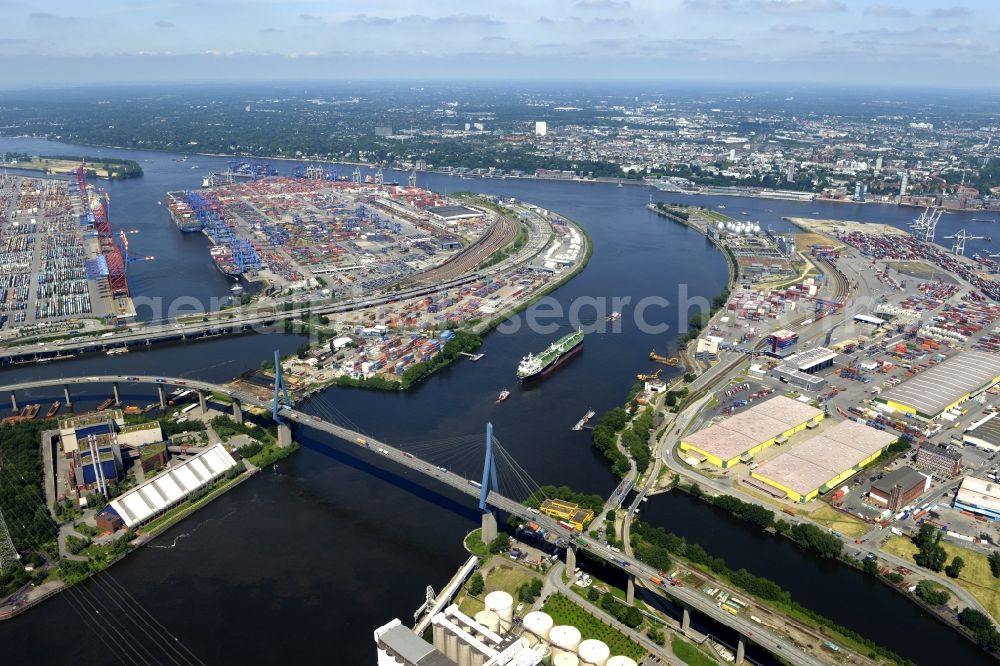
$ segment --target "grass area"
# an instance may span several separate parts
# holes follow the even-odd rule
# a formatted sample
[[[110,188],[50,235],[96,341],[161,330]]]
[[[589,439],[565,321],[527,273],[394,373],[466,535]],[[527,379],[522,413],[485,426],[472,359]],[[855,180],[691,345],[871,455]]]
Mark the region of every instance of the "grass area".
[[[818,508],[809,513],[809,517],[818,524],[835,530],[851,538],[858,538],[870,530],[872,525],[837,510],[825,503],[820,502]]]
[[[693,644],[677,636],[673,636],[671,640],[671,649],[674,655],[690,666],[714,666],[718,664],[718,661],[710,657]]]
[[[482,600],[470,596],[464,592],[458,603],[460,611],[470,617],[474,617],[475,614],[485,609],[485,605]]]
[[[466,535],[464,542],[466,550],[473,554],[478,556],[482,560],[486,560],[491,556],[487,544],[482,543],[481,533],[481,529],[475,529]]]
[[[584,639],[596,639],[605,642],[611,650],[611,654],[620,654],[628,656],[637,661],[641,661],[646,652],[640,645],[618,631],[606,625],[600,620],[561,594],[556,594],[549,598],[542,610],[551,616],[556,625],[572,625],[579,629]]]
[[[516,592],[518,587],[538,576],[518,565],[508,564],[501,560],[484,578],[486,592],[502,590],[517,598]]]
[[[957,580],[959,585],[970,592],[986,609],[994,620],[1000,621],[1000,580],[992,576],[987,557],[983,554],[942,541],[941,544],[947,553],[949,563],[955,556],[959,556],[966,562]],[[884,551],[912,562],[913,556],[919,549],[906,537],[892,536],[883,548]]]

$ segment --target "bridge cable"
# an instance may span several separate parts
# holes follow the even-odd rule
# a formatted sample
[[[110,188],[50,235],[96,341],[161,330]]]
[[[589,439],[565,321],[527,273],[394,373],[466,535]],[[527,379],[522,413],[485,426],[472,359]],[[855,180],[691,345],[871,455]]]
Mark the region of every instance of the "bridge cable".
[[[94,634],[108,649],[110,653],[123,663],[137,663],[130,655],[124,654],[118,649],[114,641],[107,632],[106,628],[98,621],[93,622]],[[88,628],[92,626],[89,620],[93,619],[93,616],[83,608],[82,603],[75,599],[70,593],[70,589],[67,589],[66,594],[63,595],[69,605],[82,621],[81,626]]]
[[[102,588],[101,591],[107,599],[102,599],[101,595],[97,594],[97,590],[88,590],[81,588],[76,589],[82,595],[88,595],[100,608],[99,614],[106,613],[113,623],[131,637],[135,638],[136,632],[128,626],[128,621],[137,626],[133,617],[121,605],[116,603]],[[135,652],[139,653],[140,647],[154,663],[163,663],[157,656],[151,646],[139,641],[135,641],[137,645]],[[120,617],[110,610],[112,604],[116,605],[124,617]],[[155,638],[139,627],[142,632],[155,643]],[[94,587],[99,587],[95,581]],[[105,601],[110,602],[105,606]],[[171,661],[177,662],[171,657]]]
[[[100,616],[101,614],[85,595],[80,594],[80,590],[76,586],[68,588],[69,594],[79,594],[77,601],[80,601],[82,607],[84,601],[89,606],[88,613],[94,621],[95,624],[107,630],[109,635],[113,632],[118,636],[123,648],[130,648],[135,654],[130,653],[127,655],[132,662],[137,664],[139,663],[150,664],[126,639],[117,628],[113,625],[114,617],[109,617],[107,622],[102,623]],[[138,660],[134,657],[138,654]]]
[[[148,619],[156,620],[136,599],[130,595],[126,598],[120,591],[111,585],[113,578],[109,572],[105,572],[93,578],[103,588],[105,593],[132,621],[144,634],[152,639],[161,641],[162,645],[169,646],[186,665],[193,662],[179,649],[180,641],[167,630],[158,621],[157,623],[163,631],[158,631]],[[180,664],[178,660],[166,650],[164,651],[167,657],[175,663]],[[165,634],[174,641],[167,640],[161,633]],[[120,583],[117,587],[124,590]],[[145,625],[145,629],[140,625]],[[186,651],[190,653],[185,646]]]
[[[527,491],[524,500],[540,492],[543,497],[547,498],[547,495],[542,491],[541,486],[517,461],[498,441],[494,441],[494,450],[500,459],[508,465]]]

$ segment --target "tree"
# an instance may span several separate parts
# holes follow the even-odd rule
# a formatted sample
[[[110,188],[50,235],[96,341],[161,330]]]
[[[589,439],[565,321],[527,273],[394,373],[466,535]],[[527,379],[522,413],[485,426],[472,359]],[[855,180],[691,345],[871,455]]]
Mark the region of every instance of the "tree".
[[[700,497],[704,494],[702,490],[698,484],[693,482],[689,488],[689,492],[692,496],[696,497]]]
[[[638,627],[642,624],[643,618],[642,613],[634,606],[629,606],[625,613],[623,621],[626,625],[633,629]]]
[[[931,525],[931,529],[934,533],[932,536],[923,529],[928,525],[925,523],[918,534],[913,540],[918,543],[919,549],[918,553],[914,556],[914,560],[917,565],[922,566],[936,572],[940,572],[944,567],[947,558],[947,554],[943,546],[940,545],[941,537],[941,532],[935,529]]]
[[[925,580],[921,580],[916,587],[916,595],[926,603],[932,606],[939,606],[948,602],[950,595],[947,591],[938,589],[931,581]]]
[[[873,576],[877,576],[879,571],[877,559],[874,557],[863,559],[863,568],[865,572]]]
[[[596,588],[592,585],[588,588],[587,597],[590,602],[595,603],[600,599],[600,594]]]
[[[492,554],[498,554],[504,552],[507,548],[509,541],[509,537],[505,534],[500,534],[489,543],[489,552]]]
[[[468,591],[473,596],[479,596],[483,591],[485,586],[483,578],[480,572],[476,571],[470,578]]]
[[[996,578],[1000,578],[1000,551],[992,551],[988,559],[990,568],[992,575]]]
[[[954,578],[958,578],[964,566],[964,560],[960,557],[956,556],[946,568],[945,571],[948,577]]]

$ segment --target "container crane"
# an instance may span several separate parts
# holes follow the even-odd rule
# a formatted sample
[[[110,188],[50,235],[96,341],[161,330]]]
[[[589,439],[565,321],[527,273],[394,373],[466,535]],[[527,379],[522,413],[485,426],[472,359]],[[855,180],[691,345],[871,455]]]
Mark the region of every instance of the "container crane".
[[[969,233],[963,228],[958,232],[948,236],[944,236],[943,239],[953,239],[954,241],[952,248],[953,253],[956,255],[964,256],[966,241],[971,240],[986,240],[986,236],[979,236]]]

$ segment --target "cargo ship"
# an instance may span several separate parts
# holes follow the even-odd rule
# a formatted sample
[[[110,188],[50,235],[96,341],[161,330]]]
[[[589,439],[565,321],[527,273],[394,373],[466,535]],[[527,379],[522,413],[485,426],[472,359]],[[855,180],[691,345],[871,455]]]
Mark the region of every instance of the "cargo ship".
[[[167,206],[171,219],[180,231],[187,233],[198,232],[202,230],[202,223],[191,206],[185,199],[183,193],[177,192],[168,192]]]
[[[517,378],[520,383],[526,383],[537,379],[552,372],[570,357],[581,350],[584,336],[581,329],[559,339],[538,355],[529,354],[522,358],[517,370]]]
[[[224,274],[233,278],[238,278],[241,273],[234,259],[232,248],[227,245],[216,245],[210,248],[210,255],[217,268]]]

